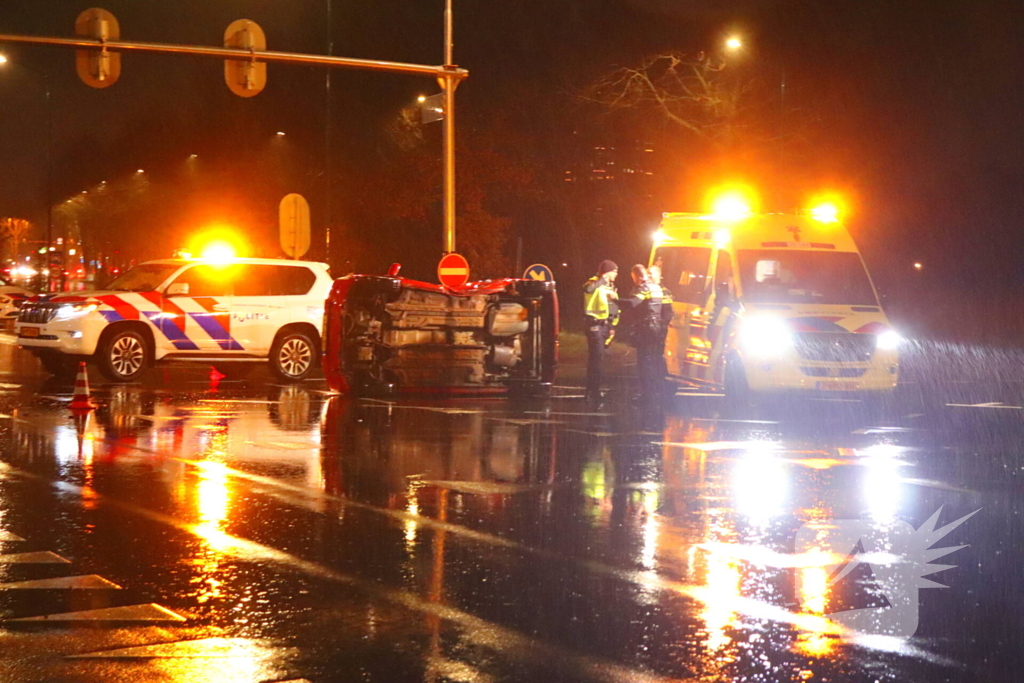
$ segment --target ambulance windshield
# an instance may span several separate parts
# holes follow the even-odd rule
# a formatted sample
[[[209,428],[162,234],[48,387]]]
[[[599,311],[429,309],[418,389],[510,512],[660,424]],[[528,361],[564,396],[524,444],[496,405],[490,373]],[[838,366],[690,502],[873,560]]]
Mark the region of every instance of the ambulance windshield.
[[[169,263],[148,263],[133,267],[116,278],[105,288],[109,291],[139,292],[155,290],[174,272],[180,268],[180,264]]]
[[[744,300],[752,303],[858,305],[879,305],[860,257],[857,253],[847,252],[788,250],[741,250],[737,252]]]

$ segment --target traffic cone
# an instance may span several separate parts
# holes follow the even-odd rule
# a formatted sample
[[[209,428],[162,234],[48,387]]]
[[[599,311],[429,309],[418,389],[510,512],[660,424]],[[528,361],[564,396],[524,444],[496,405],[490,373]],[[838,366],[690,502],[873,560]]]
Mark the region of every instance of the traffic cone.
[[[74,412],[85,412],[93,410],[97,407],[92,401],[89,389],[86,363],[83,361],[79,363],[79,368],[75,383],[74,392],[70,408]]]

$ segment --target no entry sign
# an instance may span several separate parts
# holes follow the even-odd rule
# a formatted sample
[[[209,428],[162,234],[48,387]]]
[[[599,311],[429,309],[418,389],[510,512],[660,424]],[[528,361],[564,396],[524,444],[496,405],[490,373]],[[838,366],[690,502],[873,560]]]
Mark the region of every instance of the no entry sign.
[[[469,279],[469,275],[470,271],[468,262],[462,255],[455,253],[449,253],[440,260],[438,267],[438,274],[439,282],[444,286],[453,288],[464,285]]]

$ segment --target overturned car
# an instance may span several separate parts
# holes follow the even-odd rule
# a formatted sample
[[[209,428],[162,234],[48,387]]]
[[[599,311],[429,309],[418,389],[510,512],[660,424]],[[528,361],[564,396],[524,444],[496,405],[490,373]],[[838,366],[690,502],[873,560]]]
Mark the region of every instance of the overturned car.
[[[400,392],[475,394],[515,392],[542,393],[552,387],[557,359],[558,305],[554,282],[513,279],[480,281],[453,288],[391,276],[349,275],[335,281],[326,305],[323,335],[323,368],[330,388],[343,393],[370,394]]]

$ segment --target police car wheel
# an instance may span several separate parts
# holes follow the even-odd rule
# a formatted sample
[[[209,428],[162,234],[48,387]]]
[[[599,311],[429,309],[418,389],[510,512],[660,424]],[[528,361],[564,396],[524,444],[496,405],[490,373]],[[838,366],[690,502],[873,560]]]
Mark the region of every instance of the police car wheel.
[[[109,337],[97,353],[98,368],[105,377],[113,381],[130,381],[138,378],[149,364],[149,347],[143,335],[133,330],[125,330],[120,332],[116,332]]]
[[[270,370],[280,379],[286,381],[300,381],[309,375],[315,365],[317,350],[316,345],[308,335],[302,332],[290,332],[279,336],[272,348],[269,360]]]

